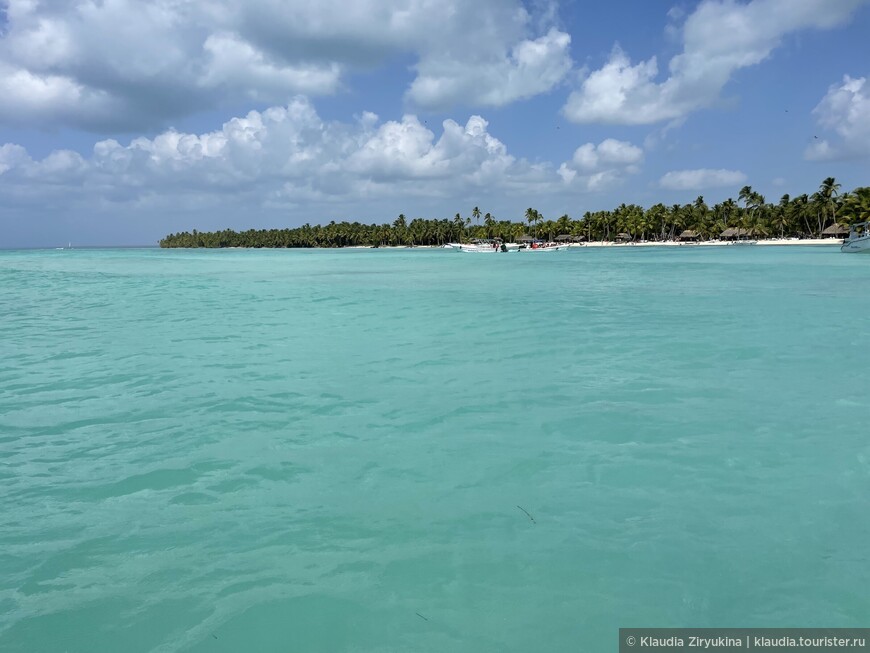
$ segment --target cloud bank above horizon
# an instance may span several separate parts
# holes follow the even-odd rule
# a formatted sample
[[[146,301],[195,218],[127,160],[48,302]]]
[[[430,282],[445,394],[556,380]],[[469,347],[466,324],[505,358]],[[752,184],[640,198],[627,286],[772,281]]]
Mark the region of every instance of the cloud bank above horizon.
[[[578,148],[572,161],[563,163],[559,171],[550,163],[535,163],[510,155],[505,144],[489,132],[487,120],[472,114],[463,125],[449,119],[442,122],[440,137],[409,113],[400,120],[381,121],[375,113],[365,112],[353,123],[323,121],[308,98],[299,96],[286,106],[277,106],[231,119],[216,131],[194,134],[168,130],[151,139],[139,137],[124,145],[113,139],[99,140],[88,158],[70,150],[58,150],[37,161],[21,145],[7,144],[0,147],[0,171],[7,193],[22,203],[51,194],[98,196],[107,202],[140,203],[154,196],[152,189],[160,187],[162,196],[210,195],[217,204],[226,200],[221,196],[245,194],[260,198],[257,204],[294,206],[303,201],[332,201],[401,196],[443,196],[446,192],[486,190],[520,195],[566,189],[572,185],[579,189],[593,188],[603,173],[610,178],[635,171],[643,156],[642,150],[631,143],[609,139],[598,144],[586,143]],[[562,171],[569,168],[573,172],[566,178]]]

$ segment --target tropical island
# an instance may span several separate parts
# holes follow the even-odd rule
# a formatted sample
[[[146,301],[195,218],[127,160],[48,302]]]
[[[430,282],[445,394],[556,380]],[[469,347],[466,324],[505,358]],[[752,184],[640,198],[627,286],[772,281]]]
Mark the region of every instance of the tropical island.
[[[841,238],[847,234],[850,224],[870,220],[870,187],[860,187],[848,192],[840,192],[841,185],[828,176],[814,193],[791,197],[785,193],[775,205],[746,185],[740,190],[737,201],[730,198],[709,207],[701,195],[690,204],[668,206],[658,203],[646,209],[636,204],[623,204],[610,211],[585,212],[578,220],[564,214],[556,220],[546,219],[534,208],[526,208],[523,221],[499,220],[490,213],[482,214],[476,206],[467,218],[458,213],[451,219],[414,219],[409,222],[403,213],[391,223],[367,224],[346,221],[324,225],[305,224],[299,228],[249,230],[238,232],[229,229],[213,232],[183,232],[166,236],[158,242],[162,248],[311,248],[411,246],[440,246],[450,242],[465,242],[471,239],[499,239],[509,242],[528,237],[528,232],[549,240],[557,239],[578,242],[659,242],[780,238]]]

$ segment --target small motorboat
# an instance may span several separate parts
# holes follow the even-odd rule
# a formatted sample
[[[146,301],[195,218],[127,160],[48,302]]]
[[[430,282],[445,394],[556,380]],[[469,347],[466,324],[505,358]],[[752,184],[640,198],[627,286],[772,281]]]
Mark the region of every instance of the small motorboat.
[[[870,222],[855,223],[851,225],[849,235],[844,241],[841,247],[841,252],[848,253],[870,253]]]

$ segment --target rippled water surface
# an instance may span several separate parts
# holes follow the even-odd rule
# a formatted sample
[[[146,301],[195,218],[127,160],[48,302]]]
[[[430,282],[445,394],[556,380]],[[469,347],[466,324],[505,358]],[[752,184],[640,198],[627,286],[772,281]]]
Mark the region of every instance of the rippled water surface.
[[[260,251],[96,250],[0,252],[0,651],[97,652],[502,652],[615,650],[619,626],[866,626],[870,605],[870,443],[867,352],[870,345],[870,257],[840,255],[836,248],[733,248],[600,249],[480,256],[436,250]]]

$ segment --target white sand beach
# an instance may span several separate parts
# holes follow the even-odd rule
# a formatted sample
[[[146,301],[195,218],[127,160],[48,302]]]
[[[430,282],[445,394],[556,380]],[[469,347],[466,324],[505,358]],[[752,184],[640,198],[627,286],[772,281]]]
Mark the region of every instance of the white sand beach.
[[[750,243],[719,240],[713,240],[689,242],[671,241],[640,241],[632,242],[596,241],[584,243],[570,243],[568,248],[621,247],[633,248],[638,247],[681,247],[726,246],[746,246],[750,244],[754,246],[839,246],[843,244],[843,239],[836,238],[810,239],[786,238],[774,238],[770,239],[761,239]],[[419,245],[409,246],[379,245],[379,249],[442,249],[437,245]],[[344,249],[371,249],[370,245],[345,246]]]
[[[650,241],[630,242],[596,241],[585,243],[573,243],[570,247],[688,247],[711,246],[744,246],[749,243],[738,243],[734,241],[714,240],[706,241],[687,242],[673,241]],[[843,239],[833,238],[816,239],[778,238],[754,240],[752,245],[763,246],[835,246],[839,247],[843,243]]]

